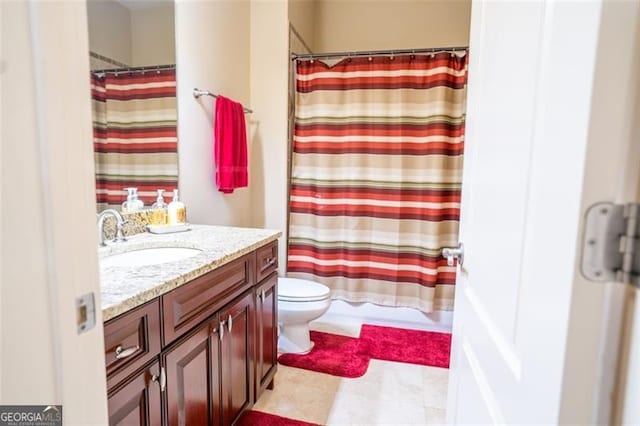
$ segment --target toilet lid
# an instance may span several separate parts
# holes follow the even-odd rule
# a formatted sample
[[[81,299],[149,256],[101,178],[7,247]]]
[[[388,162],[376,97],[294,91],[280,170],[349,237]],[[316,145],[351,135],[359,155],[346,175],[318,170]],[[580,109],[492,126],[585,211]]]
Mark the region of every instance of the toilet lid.
[[[293,278],[278,278],[278,299],[284,301],[315,301],[327,299],[330,293],[330,289],[326,286],[312,281]]]

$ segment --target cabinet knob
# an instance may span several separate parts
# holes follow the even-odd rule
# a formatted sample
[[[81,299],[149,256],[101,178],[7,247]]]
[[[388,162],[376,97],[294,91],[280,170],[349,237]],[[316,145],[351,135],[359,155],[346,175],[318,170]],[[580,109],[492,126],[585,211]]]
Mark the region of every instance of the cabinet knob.
[[[224,336],[224,329],[225,321],[221,321],[218,328],[219,332],[219,340],[222,341]]]
[[[230,334],[232,330],[233,318],[231,314],[229,314],[227,322],[228,326],[228,330]]]
[[[166,375],[165,368],[161,366],[160,370],[160,374],[158,375],[153,375],[151,376],[151,380],[159,383],[161,393],[162,392],[164,392],[166,388]]]
[[[139,350],[140,348],[139,346],[124,348],[120,345],[115,349],[115,358],[118,359],[122,359],[126,358],[130,356]]]

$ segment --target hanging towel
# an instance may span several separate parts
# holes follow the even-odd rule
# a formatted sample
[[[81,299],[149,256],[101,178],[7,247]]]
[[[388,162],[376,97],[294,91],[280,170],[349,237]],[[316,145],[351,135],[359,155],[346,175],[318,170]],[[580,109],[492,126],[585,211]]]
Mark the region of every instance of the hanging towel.
[[[215,176],[217,189],[224,193],[233,193],[234,189],[248,186],[247,151],[247,143],[244,110],[242,105],[222,96],[218,95],[216,100],[215,117],[214,148],[214,157],[216,172]]]

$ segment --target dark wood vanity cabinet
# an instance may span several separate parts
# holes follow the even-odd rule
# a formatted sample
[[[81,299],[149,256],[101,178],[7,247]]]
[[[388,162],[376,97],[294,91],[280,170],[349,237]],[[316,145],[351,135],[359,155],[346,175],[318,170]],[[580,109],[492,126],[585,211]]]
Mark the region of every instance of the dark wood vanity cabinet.
[[[220,349],[221,345],[218,320],[217,316],[199,326],[191,333],[162,354],[163,365],[166,369],[167,383],[164,395],[164,401],[167,408],[167,419],[169,425],[195,425],[220,424],[221,409],[220,404]]]
[[[256,250],[256,262],[257,282],[261,282],[273,272],[277,270],[278,266],[278,246],[277,242],[273,242]]]
[[[256,358],[255,398],[256,402],[266,388],[273,389],[273,380],[277,366],[277,330],[278,326],[277,315],[277,273],[274,271],[271,275],[256,287]]]
[[[253,291],[249,291],[227,306],[217,314],[163,352],[162,359],[166,369],[167,383],[164,397],[169,425],[231,425],[243,411],[253,404],[253,393],[252,382],[254,361],[253,356]]]
[[[104,327],[105,351],[105,361],[107,373],[107,384],[110,389],[127,378],[133,373],[149,362],[156,359],[161,349],[160,323],[160,313],[158,300],[153,300],[106,323]]]
[[[256,282],[255,259],[255,252],[244,256],[189,282],[162,296],[164,335],[164,345],[168,345],[175,339],[206,319],[247,290],[252,288]]]
[[[249,408],[253,405],[254,339],[255,335],[254,326],[254,294],[252,290],[220,312],[220,328],[225,331],[221,336],[221,357],[220,364],[222,413],[222,425],[231,425],[245,409]]]
[[[277,293],[277,246],[274,242],[198,278],[105,323],[105,343],[110,424],[133,425],[231,425],[256,401],[265,388],[272,386],[277,366]],[[129,349],[127,359],[122,359],[122,348]],[[120,358],[115,359],[115,351],[119,347]],[[256,256],[262,256],[263,261],[256,263]],[[256,282],[256,276],[263,276],[262,280]]]
[[[109,425],[121,425],[134,426],[138,425],[161,426],[162,422],[161,407],[162,407],[161,398],[160,378],[161,371],[159,363],[157,361],[135,374],[121,387],[109,395],[108,402]]]

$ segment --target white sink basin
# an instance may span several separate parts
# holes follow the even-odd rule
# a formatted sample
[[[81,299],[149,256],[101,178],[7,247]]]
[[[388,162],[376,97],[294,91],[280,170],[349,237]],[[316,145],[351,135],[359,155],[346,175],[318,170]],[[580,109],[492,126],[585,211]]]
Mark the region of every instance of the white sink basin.
[[[100,262],[102,267],[124,267],[153,265],[178,261],[195,256],[203,252],[201,250],[193,248],[175,247],[161,247],[159,248],[149,248],[134,250],[112,255],[102,258]]]

